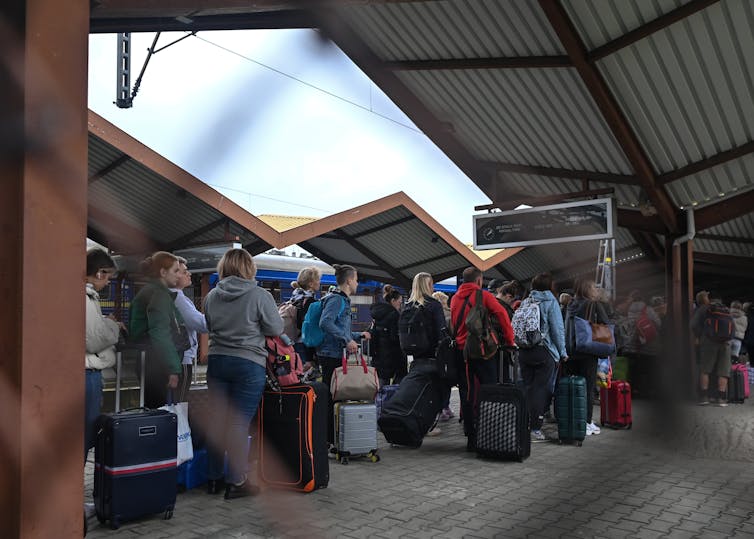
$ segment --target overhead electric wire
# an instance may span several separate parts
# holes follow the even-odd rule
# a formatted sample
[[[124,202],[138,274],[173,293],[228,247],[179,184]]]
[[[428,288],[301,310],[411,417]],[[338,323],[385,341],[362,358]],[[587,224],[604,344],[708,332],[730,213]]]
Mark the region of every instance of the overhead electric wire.
[[[208,185],[215,188],[222,189],[235,192],[246,195],[273,201],[277,202],[286,203],[291,205],[326,213],[332,213],[332,211],[296,203],[288,200],[279,199],[271,197],[253,193],[239,189],[211,183],[204,182]]]
[[[287,73],[281,70],[249,57],[231,49],[195,34],[193,34],[195,38],[246,60],[306,86],[372,114],[389,121],[402,127],[418,133],[423,134],[423,132],[415,127],[401,122],[383,114],[378,113],[372,109],[353,101]],[[371,104],[371,82],[370,80],[370,106]]]

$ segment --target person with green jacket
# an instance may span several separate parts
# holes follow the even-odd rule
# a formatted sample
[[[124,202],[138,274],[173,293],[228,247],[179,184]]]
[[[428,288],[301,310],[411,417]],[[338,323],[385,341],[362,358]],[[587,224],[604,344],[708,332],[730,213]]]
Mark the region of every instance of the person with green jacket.
[[[145,374],[145,406],[149,408],[158,408],[166,404],[168,388],[174,389],[178,387],[179,376],[182,372],[181,358],[183,351],[177,349],[176,342],[181,320],[174,303],[174,295],[169,289],[177,286],[181,275],[179,260],[171,253],[159,251],[144,260],[141,264],[141,272],[150,280],[131,301],[129,337],[134,342],[148,345]]]

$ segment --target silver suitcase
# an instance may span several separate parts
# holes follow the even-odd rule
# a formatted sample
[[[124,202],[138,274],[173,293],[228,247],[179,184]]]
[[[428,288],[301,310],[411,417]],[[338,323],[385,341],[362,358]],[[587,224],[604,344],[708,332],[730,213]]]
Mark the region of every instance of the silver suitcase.
[[[343,464],[348,464],[350,457],[363,456],[374,462],[379,462],[379,457],[377,453],[377,414],[376,405],[372,402],[350,401],[334,402],[336,456],[337,460]]]

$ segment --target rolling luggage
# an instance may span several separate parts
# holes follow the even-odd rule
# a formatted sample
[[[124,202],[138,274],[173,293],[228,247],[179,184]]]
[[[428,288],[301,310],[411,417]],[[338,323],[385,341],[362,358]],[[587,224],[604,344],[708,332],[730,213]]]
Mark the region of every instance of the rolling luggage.
[[[556,415],[558,427],[558,436],[560,442],[572,441],[581,446],[586,434],[587,405],[586,382],[585,378],[580,376],[564,376],[559,379],[556,392]]]
[[[620,381],[613,381],[609,388],[600,388],[600,421],[602,426],[620,429],[624,428],[629,429],[632,427],[632,404],[631,387],[628,382]]]
[[[375,403],[356,401],[334,402],[334,416],[336,459],[342,464],[348,464],[351,457],[365,456],[373,462],[377,462],[380,460],[377,454],[377,409]]]
[[[387,402],[393,397],[399,388],[399,384],[388,384],[390,385],[385,385],[380,388],[375,398],[375,403],[377,410],[377,418],[381,416],[382,409]]]
[[[329,389],[319,381],[308,384],[286,386],[277,391],[265,390],[257,415],[259,432],[258,467],[260,480],[270,486],[306,492],[327,487],[329,480],[329,466],[327,436],[328,420],[327,416]]]
[[[748,373],[744,365],[735,364],[731,366],[731,370],[728,387],[728,401],[731,403],[744,403],[749,387],[747,377],[748,379]]]
[[[424,436],[436,422],[437,416],[444,406],[443,392],[441,388],[441,382],[435,374],[436,368],[432,365],[423,366],[417,362],[423,360],[415,360],[409,373],[401,382],[398,390],[395,394],[384,406],[378,421],[379,428],[389,443],[417,448],[421,446]]]
[[[116,529],[123,522],[163,512],[165,520],[172,517],[176,499],[177,467],[177,415],[163,410],[144,410],[144,378],[145,350],[141,347],[138,351],[141,361],[140,408],[120,412],[120,391],[122,367],[122,351],[116,353],[116,413],[100,415],[95,451],[94,497],[97,518],[102,524],[109,520],[111,528]]]
[[[478,394],[479,398],[479,405],[476,429],[475,448],[479,456],[522,461],[530,455],[531,449],[531,439],[529,429],[529,413],[527,405],[525,392],[520,388],[512,384],[485,384],[480,386]]]

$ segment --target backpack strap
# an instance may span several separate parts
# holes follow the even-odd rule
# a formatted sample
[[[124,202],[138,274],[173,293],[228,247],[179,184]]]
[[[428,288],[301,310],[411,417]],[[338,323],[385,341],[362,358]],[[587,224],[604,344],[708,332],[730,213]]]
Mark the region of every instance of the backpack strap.
[[[452,337],[455,338],[457,334],[460,327],[464,311],[465,311],[466,307],[469,303],[470,297],[470,293],[466,299],[460,311],[455,324],[454,323]]]

